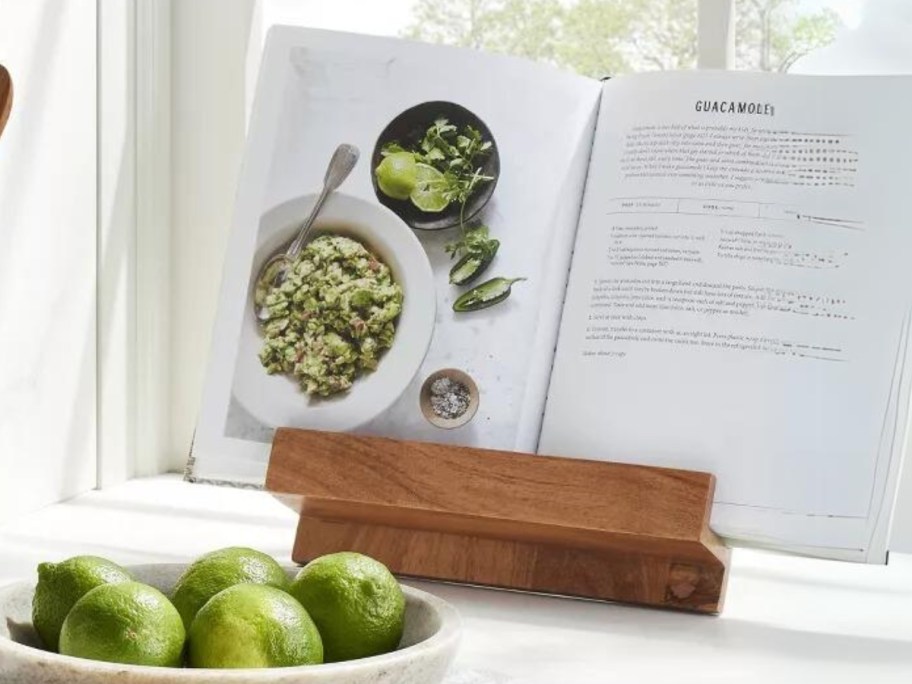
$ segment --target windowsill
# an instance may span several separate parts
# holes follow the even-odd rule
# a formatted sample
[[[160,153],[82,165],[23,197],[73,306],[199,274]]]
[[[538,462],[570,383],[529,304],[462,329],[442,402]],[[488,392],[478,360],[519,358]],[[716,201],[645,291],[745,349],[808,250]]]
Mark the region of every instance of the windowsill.
[[[739,549],[735,551],[724,616],[713,618],[613,605],[410,581],[455,603],[464,618],[464,639],[455,669],[488,672],[491,676],[464,680],[505,684],[511,676],[530,683],[673,680],[680,682],[856,681],[863,676],[869,682],[907,682],[912,666],[912,555],[892,554],[889,567],[849,564],[790,557]],[[250,545],[284,559],[289,558],[297,516],[265,493],[186,484],[176,475],[137,480],[50,507],[0,527],[0,583],[32,575],[38,562],[86,553],[102,554],[124,564],[187,560],[219,546]]]

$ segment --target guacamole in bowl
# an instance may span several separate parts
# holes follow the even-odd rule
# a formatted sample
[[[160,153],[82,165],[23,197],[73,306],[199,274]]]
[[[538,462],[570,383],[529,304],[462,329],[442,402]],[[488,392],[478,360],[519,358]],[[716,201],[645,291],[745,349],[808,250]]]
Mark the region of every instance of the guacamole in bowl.
[[[299,288],[276,297],[275,319],[290,318],[289,323],[275,322],[275,330],[267,330],[256,314],[258,299],[270,295],[272,281],[261,278],[261,267],[289,244],[316,201],[317,193],[296,196],[261,213],[253,245],[240,246],[234,257],[249,279],[232,293],[239,328],[223,331],[224,340],[215,340],[216,353],[233,355],[234,372],[221,380],[231,388],[226,413],[226,435],[240,439],[272,439],[260,429],[281,426],[341,432],[360,428],[381,414],[407,392],[426,356],[433,332],[437,300],[436,287],[427,252],[406,223],[381,204],[337,190],[327,199],[301,255],[310,264],[301,268],[323,270],[330,299],[307,304],[314,291]],[[308,380],[315,390],[327,391],[343,384],[351,374],[353,357],[356,367],[349,389],[325,393],[306,390]],[[293,372],[305,339],[326,350],[313,349],[301,357],[298,375]],[[269,373],[260,358],[290,368]],[[370,290],[369,297],[356,293],[358,280]],[[291,316],[280,316],[286,298]],[[334,333],[349,346],[341,346],[330,334]],[[362,331],[358,318],[374,331]],[[396,298],[398,289],[399,314],[394,316]],[[385,268],[376,268],[365,252]],[[347,292],[347,302],[342,300],[340,288]],[[287,337],[282,327],[293,327]],[[315,320],[308,306],[319,313]]]
[[[376,370],[381,354],[392,346],[398,317],[402,310],[403,292],[388,266],[358,241],[344,235],[324,234],[307,244],[296,259],[284,281],[277,287],[272,286],[274,274],[268,272],[256,287],[255,300],[258,306],[266,306],[269,316],[263,325],[264,341],[258,357],[269,374],[283,373],[293,376],[307,394],[327,397],[350,389],[358,376]]]

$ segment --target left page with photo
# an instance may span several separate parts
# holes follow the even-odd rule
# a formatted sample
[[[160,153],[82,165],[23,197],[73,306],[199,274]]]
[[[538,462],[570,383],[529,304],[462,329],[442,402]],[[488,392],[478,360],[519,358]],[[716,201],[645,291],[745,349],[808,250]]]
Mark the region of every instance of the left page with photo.
[[[599,82],[510,57],[405,41],[290,27],[274,27],[267,38],[247,140],[190,468],[192,478],[259,484],[263,480],[274,429],[283,425],[507,450],[534,451],[538,437],[601,90]],[[361,155],[352,172],[323,207],[301,253],[277,279],[261,270],[273,255],[284,250],[317,201],[329,161],[340,144],[355,145]]]

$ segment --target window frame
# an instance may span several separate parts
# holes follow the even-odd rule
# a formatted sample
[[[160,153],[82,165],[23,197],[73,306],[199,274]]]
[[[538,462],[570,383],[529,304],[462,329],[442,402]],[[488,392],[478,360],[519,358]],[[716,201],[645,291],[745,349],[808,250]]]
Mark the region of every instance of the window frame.
[[[136,477],[168,472],[165,443],[168,435],[167,409],[170,296],[169,278],[171,217],[170,188],[170,124],[172,117],[170,93],[171,0],[97,0],[98,170],[99,175],[97,242],[100,253],[115,251],[121,268],[116,277],[96,277],[97,343],[97,420],[96,487],[111,487]]]
[[[735,64],[735,0],[698,0],[698,15],[697,36],[698,48],[697,69],[733,69]]]

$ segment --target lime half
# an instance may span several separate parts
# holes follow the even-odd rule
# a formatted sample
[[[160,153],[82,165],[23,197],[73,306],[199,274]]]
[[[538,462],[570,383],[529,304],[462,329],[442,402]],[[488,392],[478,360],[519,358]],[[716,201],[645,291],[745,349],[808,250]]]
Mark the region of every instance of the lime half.
[[[417,182],[410,195],[411,202],[420,210],[431,213],[438,213],[444,210],[450,203],[444,193],[446,185],[444,174],[431,166],[423,164],[417,164]]]

